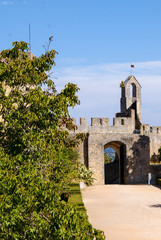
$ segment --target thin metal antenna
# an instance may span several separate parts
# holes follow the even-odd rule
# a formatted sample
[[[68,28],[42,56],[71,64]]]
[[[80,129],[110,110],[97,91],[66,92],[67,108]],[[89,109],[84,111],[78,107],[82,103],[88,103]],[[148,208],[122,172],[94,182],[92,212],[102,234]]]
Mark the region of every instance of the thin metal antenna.
[[[29,26],[29,43],[30,45],[29,50],[31,53],[31,34],[30,23]]]

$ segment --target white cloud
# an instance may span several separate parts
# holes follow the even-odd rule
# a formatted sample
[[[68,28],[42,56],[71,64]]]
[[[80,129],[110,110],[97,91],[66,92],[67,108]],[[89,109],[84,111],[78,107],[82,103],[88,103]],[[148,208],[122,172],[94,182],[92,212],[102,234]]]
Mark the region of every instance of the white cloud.
[[[64,64],[69,65],[67,64],[72,65],[70,64],[74,65],[82,63],[87,63],[87,59],[85,58],[75,58],[77,59],[73,58],[65,58],[60,60],[61,64]]]
[[[22,4],[27,4],[27,0],[21,0]]]
[[[112,120],[116,112],[120,112],[120,89],[119,85],[121,81],[126,79],[130,74],[130,63],[102,63],[102,64],[87,66],[74,66],[58,68],[55,69],[55,77],[59,78],[55,82],[58,90],[62,89],[67,82],[72,82],[77,84],[80,88],[79,97],[81,105],[70,111],[71,115],[76,118],[83,117],[87,117],[89,123],[91,117],[110,117],[110,122],[112,125]],[[132,74],[135,76],[142,86],[142,123],[148,123],[151,125],[156,125],[161,126],[161,61],[155,61],[153,62],[141,62],[135,63],[135,67]]]
[[[9,0],[11,1],[7,0],[3,0],[5,1],[0,1],[0,4],[3,5],[13,5],[18,3],[19,2],[13,1]],[[20,5],[22,3],[23,4],[27,4],[27,0],[19,0]]]
[[[12,1],[2,1],[1,4],[4,5],[13,5],[15,3]]]

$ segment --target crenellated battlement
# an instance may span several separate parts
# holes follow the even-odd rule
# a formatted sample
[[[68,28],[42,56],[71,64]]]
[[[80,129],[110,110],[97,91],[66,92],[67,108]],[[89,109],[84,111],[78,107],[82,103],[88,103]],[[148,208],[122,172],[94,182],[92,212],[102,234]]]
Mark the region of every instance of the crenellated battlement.
[[[91,126],[109,126],[109,118],[91,118]]]
[[[78,125],[75,118],[72,118],[73,122],[76,126],[75,133],[80,132],[107,132],[105,133],[112,132],[120,132],[124,133],[125,132],[133,133],[137,134],[136,133],[143,135],[149,135],[149,134],[157,137],[158,135],[160,138],[161,134],[161,126],[152,126],[152,127],[148,124],[141,124],[140,129],[140,131],[136,131],[135,126],[135,114],[134,110],[132,110],[131,117],[117,117],[113,118],[113,125],[109,125],[109,118],[91,118],[91,123],[89,126],[88,123],[87,118],[81,118],[79,119],[79,123]]]
[[[154,127],[150,127],[150,131],[152,134],[156,134],[161,136],[161,126],[152,126]]]
[[[75,132],[99,132],[97,131],[104,132],[128,132],[133,133],[133,132],[135,129],[135,110],[132,109],[131,112],[130,117],[119,117],[115,116],[115,117],[113,120],[113,124],[111,127],[109,124],[109,118],[91,118],[91,125],[88,125],[87,118],[80,118],[80,122],[78,125],[75,118],[71,118],[73,119],[73,123],[76,125],[76,129]]]
[[[148,134],[158,137],[156,136],[161,136],[161,126],[152,126],[152,127],[148,124],[142,124],[141,126],[140,133],[143,134]]]

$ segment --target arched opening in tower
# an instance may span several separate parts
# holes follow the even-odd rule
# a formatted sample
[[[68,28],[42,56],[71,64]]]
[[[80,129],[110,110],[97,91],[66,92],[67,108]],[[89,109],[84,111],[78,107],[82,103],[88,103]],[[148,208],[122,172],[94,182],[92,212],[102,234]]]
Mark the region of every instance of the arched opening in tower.
[[[104,147],[104,168],[105,184],[124,184],[125,182],[125,172],[126,154],[126,145],[122,143],[117,141],[107,143]]]
[[[131,98],[135,98],[136,96],[136,86],[133,82],[130,86],[130,94]]]

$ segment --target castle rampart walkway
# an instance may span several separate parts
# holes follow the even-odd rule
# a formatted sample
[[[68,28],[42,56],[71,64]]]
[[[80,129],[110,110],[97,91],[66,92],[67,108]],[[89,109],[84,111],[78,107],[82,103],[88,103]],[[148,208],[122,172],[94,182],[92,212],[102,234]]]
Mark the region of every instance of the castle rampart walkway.
[[[82,190],[83,198],[84,203],[88,214],[90,223],[95,227],[104,231],[106,236],[107,240],[161,240],[161,189],[153,186],[143,185],[96,185]]]

